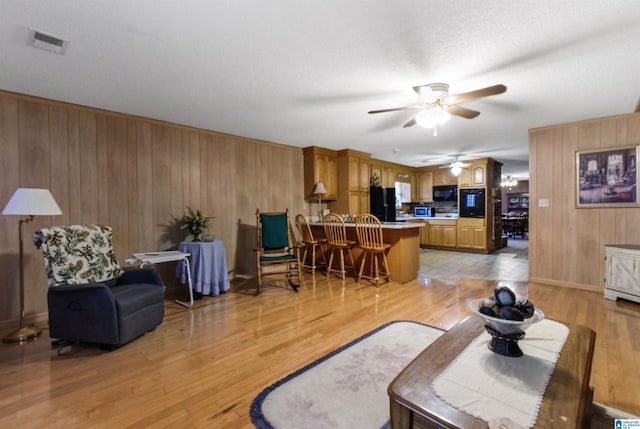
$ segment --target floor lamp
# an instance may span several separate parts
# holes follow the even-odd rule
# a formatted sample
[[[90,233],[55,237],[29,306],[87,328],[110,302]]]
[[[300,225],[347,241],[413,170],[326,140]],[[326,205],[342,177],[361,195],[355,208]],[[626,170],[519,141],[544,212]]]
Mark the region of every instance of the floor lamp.
[[[35,216],[61,215],[62,213],[59,207],[48,189],[24,188],[18,188],[7,204],[2,213],[4,215],[13,215],[26,216],[26,218],[19,220],[19,275],[20,297],[20,329],[4,337],[2,342],[22,342],[36,337],[41,333],[41,329],[35,326],[24,326],[24,265],[23,242],[23,224],[32,221]]]

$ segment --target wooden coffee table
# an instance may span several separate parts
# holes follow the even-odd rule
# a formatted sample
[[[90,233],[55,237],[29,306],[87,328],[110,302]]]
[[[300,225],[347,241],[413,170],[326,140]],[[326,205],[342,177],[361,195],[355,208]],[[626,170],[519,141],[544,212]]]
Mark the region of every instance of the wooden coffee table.
[[[430,428],[483,429],[489,428],[487,422],[467,414],[453,407],[436,396],[432,389],[432,382],[469,344],[473,340],[485,330],[481,319],[476,316],[470,316],[441,336],[411,362],[394,380],[389,387],[391,425],[392,429],[418,428]],[[579,325],[567,324],[570,330],[544,395],[543,402],[534,428],[573,429],[582,428],[592,402],[593,392],[589,385],[595,339],[595,333],[590,329]]]

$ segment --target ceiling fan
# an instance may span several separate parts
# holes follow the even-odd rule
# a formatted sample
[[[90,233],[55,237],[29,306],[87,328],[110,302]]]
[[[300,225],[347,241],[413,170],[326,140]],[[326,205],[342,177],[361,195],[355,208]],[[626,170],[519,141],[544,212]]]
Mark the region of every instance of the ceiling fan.
[[[444,162],[449,159],[454,158],[454,161],[444,165],[441,165],[440,168],[446,168],[450,169],[455,176],[459,175],[463,168],[471,166],[472,164],[462,162],[459,158],[465,155],[455,154],[440,159],[440,161],[435,159],[433,160],[423,160],[422,162],[433,164],[439,164]]]
[[[449,85],[445,83],[432,83],[424,85],[412,87],[419,99],[419,104],[411,106],[374,110],[367,112],[370,114],[382,113],[405,110],[419,110],[414,117],[402,126],[406,128],[418,124],[424,127],[434,129],[434,135],[437,135],[437,125],[443,125],[453,115],[459,116],[468,119],[472,119],[478,116],[480,112],[474,110],[459,106],[459,104],[480,98],[500,94],[506,92],[507,86],[500,84],[472,91],[455,95],[449,95]]]

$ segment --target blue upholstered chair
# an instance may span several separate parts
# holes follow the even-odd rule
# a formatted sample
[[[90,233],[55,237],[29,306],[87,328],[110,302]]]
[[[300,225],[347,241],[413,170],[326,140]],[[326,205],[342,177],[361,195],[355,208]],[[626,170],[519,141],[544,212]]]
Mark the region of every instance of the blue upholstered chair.
[[[164,287],[155,269],[140,269],[122,270],[115,257],[112,246],[112,231],[110,227],[94,225],[71,225],[39,229],[34,236],[34,243],[43,253],[49,285],[48,294],[48,308],[50,336],[57,341],[97,343],[110,350],[127,343],[153,329],[164,320]]]

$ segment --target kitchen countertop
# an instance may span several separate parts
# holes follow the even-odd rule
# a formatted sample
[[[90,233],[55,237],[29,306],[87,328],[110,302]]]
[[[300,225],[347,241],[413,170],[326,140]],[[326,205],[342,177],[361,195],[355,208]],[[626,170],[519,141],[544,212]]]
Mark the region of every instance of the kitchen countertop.
[[[420,227],[424,225],[423,223],[413,222],[405,222],[402,221],[398,222],[382,222],[382,229],[404,229],[415,228]],[[325,225],[321,222],[310,222],[310,226],[317,226],[322,227]],[[349,228],[350,227],[354,229],[356,224],[353,222],[345,222],[345,226]],[[424,218],[414,218],[420,220],[424,220]]]
[[[411,216],[401,217],[397,217],[397,220],[403,219],[404,220],[421,220],[425,221],[432,220],[455,220],[459,219],[457,214],[452,214],[450,215],[440,215],[432,217],[421,217]]]

